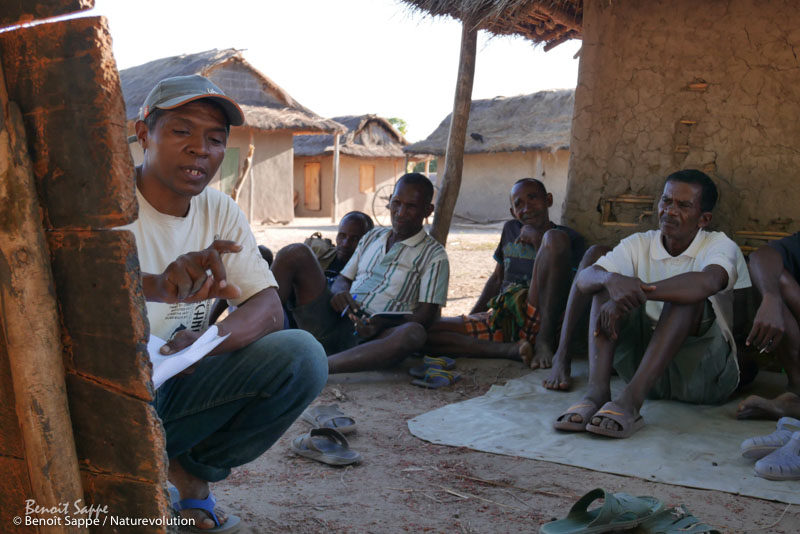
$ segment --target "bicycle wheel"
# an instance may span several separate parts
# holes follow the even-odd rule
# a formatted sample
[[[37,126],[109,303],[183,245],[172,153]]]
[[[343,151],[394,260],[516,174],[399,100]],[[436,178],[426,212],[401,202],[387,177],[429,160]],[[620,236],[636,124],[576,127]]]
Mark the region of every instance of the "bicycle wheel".
[[[372,203],[372,213],[375,223],[381,226],[391,226],[391,219],[388,207],[394,188],[394,184],[385,184],[376,190],[373,196]]]

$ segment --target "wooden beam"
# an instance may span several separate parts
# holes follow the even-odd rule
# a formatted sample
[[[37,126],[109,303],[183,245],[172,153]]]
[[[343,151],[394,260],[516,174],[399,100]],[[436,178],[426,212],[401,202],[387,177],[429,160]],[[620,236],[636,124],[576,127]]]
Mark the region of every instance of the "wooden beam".
[[[462,23],[462,33],[459,68],[448,140],[444,171],[439,194],[437,198],[431,235],[445,246],[461,184],[465,139],[470,110],[476,57],[477,29],[468,19]]]
[[[250,128],[249,145],[248,152],[241,172],[237,178],[236,182],[235,182],[231,196],[234,201],[237,201],[242,187],[251,169],[254,155],[254,139],[253,130]]]
[[[65,502],[71,503],[84,498],[68,404],[60,323],[49,254],[41,222],[41,211],[20,110],[15,103],[9,102],[3,72],[0,66],[0,207],[0,284],[0,323],[4,331],[18,419],[23,440],[33,500],[40,506],[47,508],[56,507]],[[46,528],[48,532],[86,532],[75,526],[60,525]]]
[[[334,143],[333,166],[333,202],[331,214],[331,218],[334,225],[337,221],[339,178],[340,156],[340,133],[334,133]]]

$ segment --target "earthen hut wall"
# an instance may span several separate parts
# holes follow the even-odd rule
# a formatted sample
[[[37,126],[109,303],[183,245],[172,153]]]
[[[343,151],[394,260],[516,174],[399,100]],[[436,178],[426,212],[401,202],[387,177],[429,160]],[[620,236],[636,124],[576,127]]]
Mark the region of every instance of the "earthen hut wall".
[[[387,184],[393,184],[403,173],[404,158],[363,158],[340,155],[340,169],[337,213],[340,217],[349,211],[358,210],[373,216],[372,209],[373,191],[363,192],[359,190],[360,165],[375,165],[375,191]],[[328,217],[332,215],[331,210],[333,202],[333,156],[328,155],[320,156],[299,156],[294,158],[294,188],[299,195],[299,201],[294,214],[299,217]],[[321,209],[317,211],[305,208],[305,163],[320,162]]]
[[[249,180],[253,180],[254,201],[253,208],[253,223],[270,222],[289,222],[294,218],[292,180],[293,158],[293,137],[290,131],[269,132],[253,130],[253,139],[255,148],[251,173],[242,188],[237,202],[246,215],[250,213],[250,187]],[[239,147],[239,173],[242,170],[249,146],[249,130],[242,128],[232,128],[228,147]],[[210,186],[219,188],[219,172],[212,181]]]
[[[509,192],[514,182],[521,178],[530,177],[540,179],[553,197],[553,205],[549,212],[551,220],[556,223],[561,223],[566,192],[569,151],[561,149],[555,152],[531,150],[527,151],[469,154],[465,154],[461,186],[455,209],[455,215],[479,222],[506,220],[510,218],[509,209]],[[444,169],[444,158],[438,158],[438,169]]]
[[[583,43],[575,101],[565,221],[595,241],[611,243],[632,232],[654,227],[655,217],[644,217],[638,228],[599,225],[598,200],[626,193],[658,197],[665,175],[684,168],[697,168],[709,173],[720,189],[720,200],[712,224],[727,233],[739,230],[798,230],[797,200],[800,196],[800,120],[800,11],[794,1],[718,0],[699,2],[692,0],[619,0],[612,2],[584,2]]]

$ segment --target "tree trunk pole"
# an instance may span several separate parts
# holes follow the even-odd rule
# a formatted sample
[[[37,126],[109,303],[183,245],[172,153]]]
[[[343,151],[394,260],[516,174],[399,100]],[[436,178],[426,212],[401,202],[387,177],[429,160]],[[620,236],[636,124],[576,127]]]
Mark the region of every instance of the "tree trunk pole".
[[[337,131],[334,135],[333,173],[333,191],[332,220],[334,224],[337,222],[338,198],[339,180],[340,152],[340,135]]]
[[[465,140],[471,102],[476,55],[477,30],[467,18],[462,23],[462,35],[458,75],[444,168],[439,194],[436,200],[434,218],[431,234],[436,240],[445,246],[461,183]]]
[[[0,207],[0,327],[4,330],[17,414],[21,432],[32,493],[31,497],[39,506],[50,508],[65,502],[71,503],[84,498],[68,405],[60,325],[49,256],[41,221],[40,210],[21,114],[15,103],[9,103],[3,73],[0,65]],[[62,525],[47,528],[47,532],[86,532],[74,526]]]

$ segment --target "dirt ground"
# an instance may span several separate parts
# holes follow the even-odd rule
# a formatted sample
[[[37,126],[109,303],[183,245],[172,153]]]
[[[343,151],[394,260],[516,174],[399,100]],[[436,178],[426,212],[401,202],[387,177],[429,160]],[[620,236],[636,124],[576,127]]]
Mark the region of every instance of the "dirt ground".
[[[334,375],[316,403],[335,403],[358,421],[358,431],[350,437],[351,446],[363,455],[362,465],[336,468],[296,456],[288,450],[291,440],[309,430],[307,425],[299,421],[261,458],[235,470],[228,479],[214,486],[215,493],[226,508],[240,516],[254,533],[307,533],[328,532],[367,533],[424,532],[485,533],[537,532],[541,523],[564,515],[579,496],[596,487],[639,495],[654,495],[670,505],[686,504],[693,514],[725,533],[800,533],[800,507],[712,491],[691,489],[551,463],[431,444],[409,434],[407,420],[440,406],[482,395],[493,384],[499,384],[527,373],[520,363],[503,360],[460,360],[459,369],[465,376],[455,387],[429,391],[410,385],[407,368],[419,362],[411,361],[393,372]],[[468,312],[494,266],[491,256],[499,238],[500,224],[488,228],[458,227],[451,231],[447,248],[452,268],[447,316]],[[258,242],[276,250],[287,243],[298,242],[317,230],[332,238],[336,229],[326,219],[299,219],[289,226],[254,226]]]

